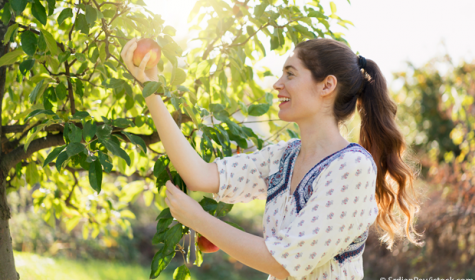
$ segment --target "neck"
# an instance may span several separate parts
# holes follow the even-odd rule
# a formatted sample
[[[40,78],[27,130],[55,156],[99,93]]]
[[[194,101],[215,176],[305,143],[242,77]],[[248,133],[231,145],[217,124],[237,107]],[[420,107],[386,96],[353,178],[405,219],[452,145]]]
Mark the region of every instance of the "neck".
[[[299,156],[303,161],[315,157],[315,156],[328,155],[344,148],[350,144],[346,139],[342,137],[338,128],[334,121],[333,117],[323,117],[319,116],[309,120],[308,118],[305,122],[299,122],[297,123],[300,129],[301,141],[301,146]]]

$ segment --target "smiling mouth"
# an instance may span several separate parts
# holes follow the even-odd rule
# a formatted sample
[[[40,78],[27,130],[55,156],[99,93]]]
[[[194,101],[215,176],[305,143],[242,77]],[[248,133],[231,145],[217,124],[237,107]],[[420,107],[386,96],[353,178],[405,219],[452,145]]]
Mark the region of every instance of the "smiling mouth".
[[[291,101],[290,100],[289,98],[285,98],[281,97],[282,98],[278,98],[279,106],[283,104],[285,104]]]

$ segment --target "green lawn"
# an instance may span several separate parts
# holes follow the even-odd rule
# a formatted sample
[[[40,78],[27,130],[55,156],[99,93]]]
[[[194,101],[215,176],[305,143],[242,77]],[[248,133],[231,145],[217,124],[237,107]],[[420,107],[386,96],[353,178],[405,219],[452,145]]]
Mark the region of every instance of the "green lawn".
[[[66,279],[71,280],[132,280],[149,279],[150,268],[141,266],[137,264],[123,263],[99,260],[74,260],[63,258],[53,258],[40,256],[36,254],[23,252],[14,251],[15,260],[15,264],[21,280],[62,280]],[[212,280],[216,279],[239,280],[266,280],[268,275],[241,265],[236,269],[235,264],[228,261],[224,260],[225,254],[221,252],[216,254],[204,254],[204,264],[200,267],[194,266],[190,268],[191,274],[191,280]],[[169,266],[157,279],[160,280],[169,280],[173,279],[173,272],[176,267],[183,264],[180,259],[180,263],[172,261]]]
[[[94,260],[86,261],[69,260],[62,258],[54,258],[44,257],[35,254],[14,251],[16,269],[20,275],[20,279],[25,280],[40,280],[44,279],[53,280],[85,280],[92,279],[96,280],[147,279],[149,278],[150,269],[136,264],[123,264],[114,262]],[[162,274],[158,279],[172,279],[172,275]]]

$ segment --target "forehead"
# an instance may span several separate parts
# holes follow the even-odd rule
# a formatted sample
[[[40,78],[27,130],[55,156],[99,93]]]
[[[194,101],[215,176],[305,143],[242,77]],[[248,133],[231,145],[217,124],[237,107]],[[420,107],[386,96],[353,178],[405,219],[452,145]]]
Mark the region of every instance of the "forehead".
[[[283,69],[285,69],[285,67],[290,66],[290,65],[296,68],[297,71],[303,67],[301,60],[299,59],[296,51],[294,51],[290,53],[283,66]]]

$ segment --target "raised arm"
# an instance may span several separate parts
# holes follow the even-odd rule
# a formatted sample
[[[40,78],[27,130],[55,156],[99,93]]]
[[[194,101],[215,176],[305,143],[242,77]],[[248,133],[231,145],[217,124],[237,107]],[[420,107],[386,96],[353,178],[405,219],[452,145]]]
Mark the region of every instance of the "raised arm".
[[[219,179],[217,167],[215,163],[208,163],[202,159],[187,140],[172,117],[160,96],[152,94],[145,99],[161,141],[166,151],[168,156],[189,189],[193,191],[201,191],[213,193],[218,192]],[[131,39],[124,47],[121,54],[125,64],[131,73],[141,82],[152,81],[158,81],[158,72],[157,67],[153,67],[145,71],[145,67],[150,57],[148,53],[137,68],[132,61],[134,51],[137,46],[137,39]]]

